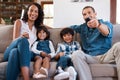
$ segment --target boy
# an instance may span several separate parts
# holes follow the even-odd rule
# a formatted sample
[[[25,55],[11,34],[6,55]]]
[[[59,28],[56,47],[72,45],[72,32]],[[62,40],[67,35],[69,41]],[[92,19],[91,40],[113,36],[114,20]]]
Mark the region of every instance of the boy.
[[[66,79],[64,78],[69,78],[69,80],[76,80],[76,76],[77,74],[74,68],[73,69],[73,65],[71,59],[71,55],[74,51],[82,49],[81,48],[79,42],[75,41],[73,41],[74,31],[72,29],[68,28],[66,28],[62,29],[62,31],[60,32],[60,36],[63,41],[63,42],[58,44],[58,48],[57,49],[55,58],[58,62],[56,68],[57,69],[55,75],[54,79],[57,80]]]

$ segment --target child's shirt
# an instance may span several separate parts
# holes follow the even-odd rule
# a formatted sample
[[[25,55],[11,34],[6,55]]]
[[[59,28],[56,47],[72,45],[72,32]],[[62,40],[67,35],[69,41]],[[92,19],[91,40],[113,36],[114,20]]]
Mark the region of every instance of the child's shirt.
[[[61,42],[63,43],[58,43],[58,45],[56,53],[57,54],[61,52],[64,52],[64,55],[71,55],[73,52],[74,51],[81,49],[79,42],[75,41],[70,42],[72,43]]]
[[[36,41],[33,45],[31,49],[33,52],[40,55],[42,53],[40,52],[45,52],[53,58],[55,56],[55,52],[53,44],[50,40],[38,40],[40,41]]]

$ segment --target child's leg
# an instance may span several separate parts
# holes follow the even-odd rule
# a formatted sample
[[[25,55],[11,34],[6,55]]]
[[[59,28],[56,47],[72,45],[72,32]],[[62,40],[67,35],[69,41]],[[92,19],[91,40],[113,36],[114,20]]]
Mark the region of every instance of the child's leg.
[[[40,70],[42,62],[42,58],[40,56],[36,56],[35,58],[34,67],[34,73],[36,73],[40,72]]]
[[[50,66],[50,58],[49,57],[45,57],[43,60],[43,64],[40,70],[40,74],[41,73],[45,75],[48,76],[48,70]]]
[[[66,56],[61,56],[57,63],[56,67],[57,69],[60,65],[61,66],[63,70],[70,65],[71,61],[70,63],[70,57]]]

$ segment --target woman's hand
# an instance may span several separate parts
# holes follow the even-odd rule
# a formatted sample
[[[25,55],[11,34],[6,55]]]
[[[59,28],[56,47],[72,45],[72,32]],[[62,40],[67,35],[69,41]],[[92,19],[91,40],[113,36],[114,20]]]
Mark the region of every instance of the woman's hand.
[[[22,35],[22,37],[29,38],[29,34],[26,32],[25,31]]]

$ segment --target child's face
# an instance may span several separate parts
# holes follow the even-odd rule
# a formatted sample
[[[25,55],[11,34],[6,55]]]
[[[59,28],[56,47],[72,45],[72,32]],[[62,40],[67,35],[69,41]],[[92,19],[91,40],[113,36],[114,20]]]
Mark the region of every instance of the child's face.
[[[68,43],[72,42],[73,40],[73,36],[69,33],[64,35],[63,36],[63,40]]]
[[[47,36],[46,32],[43,30],[42,30],[38,33],[38,37],[40,40],[44,40]]]

